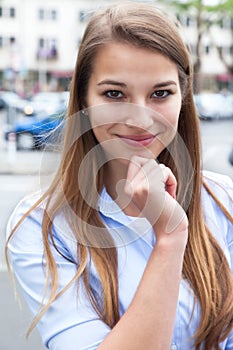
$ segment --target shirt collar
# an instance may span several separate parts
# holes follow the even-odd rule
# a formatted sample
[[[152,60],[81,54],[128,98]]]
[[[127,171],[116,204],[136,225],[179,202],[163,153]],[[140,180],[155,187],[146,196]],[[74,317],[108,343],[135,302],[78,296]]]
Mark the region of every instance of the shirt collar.
[[[126,227],[135,235],[139,238],[140,237],[148,243],[148,239],[151,244],[154,240],[155,236],[151,225],[145,217],[134,217],[126,215],[122,210],[107,192],[105,187],[102,192],[99,198],[98,208],[100,213],[106,218],[109,218],[115,222]]]

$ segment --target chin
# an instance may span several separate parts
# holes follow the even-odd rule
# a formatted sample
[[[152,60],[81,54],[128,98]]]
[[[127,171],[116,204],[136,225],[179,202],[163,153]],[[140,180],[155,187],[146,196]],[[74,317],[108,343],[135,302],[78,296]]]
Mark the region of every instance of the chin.
[[[107,152],[107,159],[110,161],[116,161],[120,163],[125,165],[129,164],[130,161],[133,156],[137,156],[145,158],[149,160],[150,159],[156,159],[159,155],[162,152],[153,152],[147,149],[146,150],[136,151],[130,151],[122,153],[123,152],[111,153]]]

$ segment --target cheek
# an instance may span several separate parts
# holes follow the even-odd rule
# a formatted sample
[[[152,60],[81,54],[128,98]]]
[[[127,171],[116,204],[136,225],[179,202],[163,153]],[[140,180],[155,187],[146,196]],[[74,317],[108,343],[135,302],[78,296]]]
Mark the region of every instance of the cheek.
[[[181,103],[177,102],[178,103],[170,103],[160,107],[157,111],[160,115],[161,116],[159,120],[164,126],[165,127],[167,131],[172,132],[173,129],[174,133],[177,129],[179,118],[181,107]]]
[[[168,128],[169,142],[174,138],[177,132],[179,119],[180,113],[180,107],[178,106],[174,106],[174,108],[170,111],[169,115],[168,124],[169,124]]]
[[[109,132],[108,132],[110,128],[110,126],[106,125],[102,126],[93,126],[93,132],[98,142],[101,143],[109,139]]]
[[[179,119],[181,107],[181,101],[174,101],[174,102],[167,105],[161,113],[165,119],[163,120],[166,130],[161,136],[160,140],[163,147],[166,147],[171,143],[175,136],[177,132]]]
[[[168,106],[167,111],[167,121],[170,125],[171,128],[177,129],[178,121],[179,121],[179,117],[181,109],[181,100],[177,100],[179,101],[175,101]]]
[[[105,126],[100,126],[102,127],[97,127],[93,128],[93,132],[97,140],[98,144],[97,146],[99,147],[99,145],[104,153],[106,159],[110,160],[111,159],[117,159],[120,157],[119,152],[119,145],[115,140],[111,138],[111,134],[109,132],[109,128]]]

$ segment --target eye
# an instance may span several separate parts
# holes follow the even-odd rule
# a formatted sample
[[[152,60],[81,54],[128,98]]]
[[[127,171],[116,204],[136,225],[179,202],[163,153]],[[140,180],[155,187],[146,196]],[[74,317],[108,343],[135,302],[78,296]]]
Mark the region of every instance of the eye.
[[[172,93],[168,90],[158,90],[156,91],[152,94],[152,97],[158,98],[162,98],[161,99],[166,97]]]
[[[119,99],[123,97],[123,93],[117,90],[107,90],[109,91],[105,91],[104,94],[107,97],[113,99]]]

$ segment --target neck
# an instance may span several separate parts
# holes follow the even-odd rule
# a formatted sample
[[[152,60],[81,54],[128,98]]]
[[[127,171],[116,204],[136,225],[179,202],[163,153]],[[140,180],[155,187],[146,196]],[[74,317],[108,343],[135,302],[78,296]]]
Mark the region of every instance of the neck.
[[[127,178],[128,164],[123,161],[121,162],[118,160],[112,160],[105,164],[104,177],[104,184],[108,193],[112,198],[125,213],[126,214],[132,216],[139,216],[140,214],[139,210],[135,206],[128,195],[126,195],[124,190],[126,178]]]
[[[121,163],[119,160],[110,160],[105,164],[104,175],[104,183],[107,191],[111,197],[115,200],[124,190],[124,186],[127,175],[128,168],[128,164]]]

